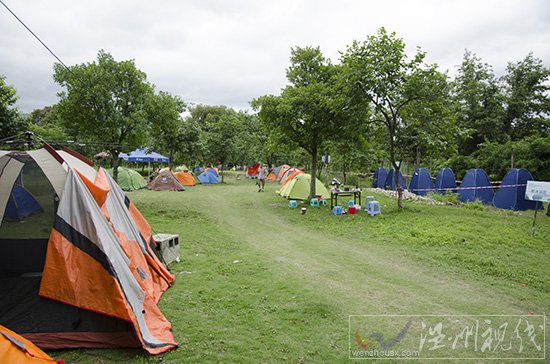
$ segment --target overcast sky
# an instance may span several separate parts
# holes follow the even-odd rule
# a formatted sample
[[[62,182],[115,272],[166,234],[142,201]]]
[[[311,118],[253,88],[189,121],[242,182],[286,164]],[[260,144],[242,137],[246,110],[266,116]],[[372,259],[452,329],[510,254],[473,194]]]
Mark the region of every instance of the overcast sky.
[[[354,40],[363,40],[383,26],[404,40],[411,55],[418,46],[428,53],[428,60],[454,75],[466,49],[475,53],[485,62],[491,64],[498,75],[503,73],[507,63],[520,61],[531,51],[550,68],[550,1],[546,0],[378,0],[204,0],[188,1],[94,0],[90,1],[48,0],[2,0],[24,22],[68,65],[93,62],[101,48],[110,53],[118,60],[134,59],[138,68],[145,72],[156,88],[179,96],[188,102],[246,108],[253,98],[269,93],[278,94],[286,83],[285,70],[289,64],[290,48],[294,46],[320,46],[323,54],[338,63],[339,54]],[[54,59],[0,3],[0,74],[6,75],[6,81],[17,89],[19,107],[24,113],[56,103],[59,88],[52,79]]]

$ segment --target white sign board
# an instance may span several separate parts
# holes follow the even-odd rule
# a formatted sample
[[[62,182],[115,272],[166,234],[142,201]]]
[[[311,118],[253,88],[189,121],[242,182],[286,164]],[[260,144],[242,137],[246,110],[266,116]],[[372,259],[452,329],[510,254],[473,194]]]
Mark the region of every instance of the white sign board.
[[[525,199],[535,201],[550,202],[550,182],[527,181],[527,183],[525,195]]]

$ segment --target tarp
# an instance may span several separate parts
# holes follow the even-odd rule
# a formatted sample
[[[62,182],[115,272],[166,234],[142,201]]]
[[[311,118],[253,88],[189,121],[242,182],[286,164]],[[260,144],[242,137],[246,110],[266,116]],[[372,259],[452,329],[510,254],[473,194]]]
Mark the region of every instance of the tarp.
[[[53,359],[30,341],[5,327],[0,324],[0,363],[13,364],[60,364],[64,361],[60,360],[59,362]]]
[[[309,196],[311,179],[311,175],[309,174],[301,173],[290,180],[279,192],[280,195],[289,199],[300,200],[307,200]],[[320,180],[316,178],[316,195],[321,197],[325,199],[330,199],[330,194],[329,192]]]
[[[373,188],[379,188],[384,189],[387,176],[388,173],[386,169],[382,167],[380,167],[375,170],[373,180]]]
[[[451,192],[457,192],[457,188],[455,175],[451,168],[441,168],[438,173],[436,177],[436,181],[434,187],[438,193],[444,193],[448,191]]]
[[[395,173],[394,169],[390,169],[388,172],[386,179],[384,183],[384,187],[385,189],[396,190],[396,184]],[[407,188],[406,182],[400,170],[399,175],[399,181],[401,189],[404,190]]]
[[[132,191],[147,187],[147,182],[143,176],[138,172],[133,169],[124,167],[118,167],[118,184],[123,190],[128,191]],[[107,169],[108,173],[112,176],[113,172],[113,169]]]
[[[219,179],[212,173],[206,171],[198,175],[197,179],[203,184],[215,184],[219,183]]]
[[[432,178],[428,170],[424,168],[417,168],[413,174],[411,181],[409,185],[409,191],[418,195],[426,195],[434,189],[434,185],[432,181]]]
[[[463,179],[459,189],[459,199],[463,202],[473,202],[478,200],[485,204],[491,204],[493,200],[494,194],[489,178],[483,169],[469,169]]]
[[[525,199],[526,182],[534,179],[530,172],[525,169],[510,169],[508,173],[503,178],[500,186],[493,199],[493,205],[498,208],[513,210],[522,210],[542,208],[542,203]]]

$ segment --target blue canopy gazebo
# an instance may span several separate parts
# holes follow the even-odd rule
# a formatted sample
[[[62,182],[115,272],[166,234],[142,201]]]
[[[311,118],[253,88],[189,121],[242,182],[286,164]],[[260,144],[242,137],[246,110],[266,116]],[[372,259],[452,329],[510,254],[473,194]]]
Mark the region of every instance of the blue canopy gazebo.
[[[138,162],[147,163],[150,171],[150,162],[157,163],[169,163],[170,159],[158,153],[154,152],[149,153],[147,148],[139,148],[135,150],[126,154],[120,152],[119,157],[125,161],[130,162]]]

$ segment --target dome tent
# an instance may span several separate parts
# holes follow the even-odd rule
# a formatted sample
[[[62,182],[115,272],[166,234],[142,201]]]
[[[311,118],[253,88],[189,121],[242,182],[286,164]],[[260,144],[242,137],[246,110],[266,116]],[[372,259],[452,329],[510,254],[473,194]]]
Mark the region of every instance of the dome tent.
[[[132,191],[147,187],[147,182],[143,176],[140,173],[133,169],[124,167],[118,167],[118,179],[117,184],[125,191]],[[113,170],[108,168],[108,173],[112,176],[113,174]]]
[[[436,177],[436,181],[434,187],[438,193],[444,193],[448,191],[453,192],[457,192],[456,178],[454,172],[449,168],[441,168],[438,173]]]
[[[311,180],[311,175],[303,173],[292,178],[279,192],[280,195],[289,199],[300,200],[307,200],[309,196]],[[326,188],[319,179],[316,178],[316,195],[326,199],[330,199],[330,194]]]
[[[194,186],[196,185],[196,181],[192,174],[191,174],[187,172],[175,172],[174,175],[180,183],[184,186]]]
[[[159,191],[184,191],[185,187],[181,184],[171,171],[167,169],[160,171],[160,173],[149,183],[148,187],[152,190]]]
[[[373,180],[373,188],[379,188],[384,189],[384,186],[387,176],[388,173],[386,169],[382,167],[375,169]]]
[[[498,208],[513,210],[522,210],[542,208],[542,203],[535,201],[525,200],[525,194],[526,188],[525,184],[529,181],[534,179],[530,172],[525,169],[511,169],[504,177],[499,188],[495,194],[493,201],[493,205]]]
[[[478,200],[485,204],[491,204],[493,200],[494,194],[489,178],[483,169],[469,169],[463,179],[459,189],[459,199],[463,202],[473,202]]]
[[[21,174],[28,183],[32,180],[37,188],[31,191],[41,203],[44,212],[28,219],[23,229],[19,224],[0,220],[0,290],[10,295],[0,295],[0,324],[11,328],[43,349],[54,349],[88,347],[141,347],[150,354],[159,354],[177,346],[167,321],[156,305],[162,294],[175,279],[154,253],[150,227],[124,193],[104,169],[95,170],[91,162],[70,151],[56,151],[46,145],[44,149],[25,152],[0,151],[0,215],[4,214],[9,189]]]
[[[220,182],[218,178],[215,174],[215,171],[214,173],[207,171],[205,171],[197,176],[197,179],[203,184],[216,184]]]
[[[390,169],[387,175],[386,179],[384,183],[384,188],[387,189],[396,190],[396,186],[395,173],[394,169]],[[406,182],[400,170],[399,175],[399,183],[402,190],[406,190],[407,186]]]
[[[434,189],[434,185],[432,181],[432,178],[428,170],[424,168],[417,168],[413,174],[409,186],[409,191],[418,195],[426,195]]]

